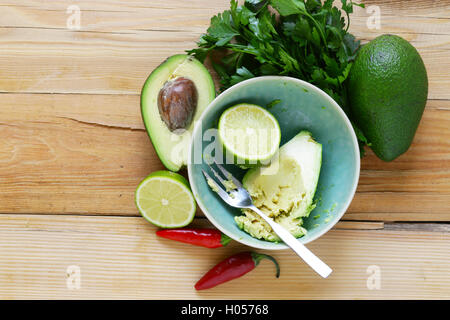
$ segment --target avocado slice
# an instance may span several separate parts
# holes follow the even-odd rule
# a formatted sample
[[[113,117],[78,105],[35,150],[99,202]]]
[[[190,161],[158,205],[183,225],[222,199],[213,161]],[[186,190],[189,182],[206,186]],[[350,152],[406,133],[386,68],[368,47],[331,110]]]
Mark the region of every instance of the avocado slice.
[[[141,96],[141,111],[144,124],[153,145],[160,159],[166,168],[174,172],[178,171],[187,164],[188,151],[193,128],[195,123],[205,109],[215,97],[215,90],[214,83],[210,74],[203,64],[190,55],[179,54],[170,57],[154,70],[147,79],[142,89]]]
[[[303,236],[307,231],[302,226],[303,218],[308,216],[315,206],[313,201],[319,178],[322,159],[322,145],[315,141],[309,131],[301,131],[279,149],[279,153],[267,167],[252,168],[245,173],[242,183],[252,197],[254,205],[297,237]],[[251,210],[243,209],[244,215],[234,217],[235,221],[240,228],[257,238],[272,241],[280,241],[279,237],[275,234],[267,223]]]
[[[369,42],[361,48],[350,71],[348,82],[348,94],[353,118],[371,144],[371,148],[378,157],[385,161],[391,161],[407,151],[411,144],[423,113],[427,99],[428,83],[426,68],[418,52],[409,42],[399,36],[391,35],[382,35]]]

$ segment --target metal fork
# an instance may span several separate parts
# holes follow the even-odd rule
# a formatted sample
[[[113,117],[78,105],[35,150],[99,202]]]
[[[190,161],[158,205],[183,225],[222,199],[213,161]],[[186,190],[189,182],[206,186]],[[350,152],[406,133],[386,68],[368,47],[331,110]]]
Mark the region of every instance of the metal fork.
[[[324,278],[328,277],[333,270],[329,267],[302,244],[288,231],[283,227],[266,215],[253,204],[251,196],[238,180],[222,166],[217,163],[215,163],[225,178],[223,178],[210,164],[209,166],[213,174],[219,181],[221,185],[225,186],[225,191],[203,168],[202,171],[208,183],[208,181],[216,187],[218,195],[228,204],[233,207],[250,209],[258,214],[262,219],[268,223],[273,230],[283,241],[287,245],[315,271]],[[228,190],[225,183],[226,180],[231,180],[236,187],[236,189]]]

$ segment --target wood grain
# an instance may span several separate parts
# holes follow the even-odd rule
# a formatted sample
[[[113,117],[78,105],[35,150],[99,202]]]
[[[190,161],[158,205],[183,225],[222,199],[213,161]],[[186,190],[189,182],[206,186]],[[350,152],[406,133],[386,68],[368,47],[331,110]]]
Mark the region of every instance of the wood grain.
[[[150,4],[143,2],[125,3],[118,1],[106,1],[99,4],[83,1],[77,3],[81,10],[81,29],[72,31],[65,28],[68,15],[65,11],[68,5],[67,1],[57,1],[50,3],[38,1],[26,1],[18,5],[6,3],[0,13],[0,32],[2,44],[0,55],[0,91],[9,92],[89,93],[112,94],[138,94],[147,75],[168,56],[192,48],[201,33],[205,32],[211,16],[228,8],[228,1],[213,0],[206,7],[202,1],[196,1],[190,6],[178,1],[168,3],[157,1]],[[450,99],[450,82],[449,78],[450,62],[448,58],[450,46],[450,26],[446,1],[434,2],[432,6],[403,6],[391,11],[386,3],[382,5],[381,30],[369,30],[366,25],[369,15],[363,8],[357,8],[352,16],[351,31],[364,42],[384,33],[393,33],[401,35],[417,47],[424,60],[429,74],[430,90],[429,99]],[[18,58],[22,63],[13,63]]]
[[[265,252],[273,255],[281,264],[281,276],[277,280],[274,276],[274,267],[269,261],[263,261],[258,268],[242,278],[203,292],[195,292],[192,285],[212,266],[233,253],[249,249],[236,243],[231,244],[225,248],[211,249],[196,247],[156,237],[154,233],[155,229],[141,218],[119,217],[91,217],[20,215],[1,215],[0,220],[0,299],[71,299],[126,298],[149,299],[179,298],[188,299],[319,299],[347,298],[352,299],[425,298],[450,299],[450,258],[448,254],[450,236],[448,232],[361,230],[333,230],[308,246],[334,269],[334,273],[325,280],[316,275],[289,250]],[[72,265],[79,266],[81,271],[81,286],[79,290],[69,290],[66,285],[67,278],[66,269]],[[380,269],[381,290],[369,290],[366,283],[370,275],[369,265]]]
[[[151,145],[140,118],[139,103],[139,96],[80,95],[75,98],[74,95],[26,95],[4,94],[0,111],[0,135],[5,138],[0,141],[0,158],[1,165],[0,181],[5,188],[0,195],[2,212],[29,213],[83,213],[137,214],[133,198],[134,191],[140,180],[152,171],[163,168]]]
[[[139,107],[140,89],[149,73],[167,57],[193,47],[200,34],[206,30],[211,16],[228,8],[229,0],[73,1],[0,0],[0,205],[0,299],[104,299],[113,298],[164,299],[256,299],[359,299],[450,298],[449,224],[416,222],[449,222],[450,216],[450,1],[417,0],[413,1],[365,0],[366,6],[377,5],[381,10],[381,29],[369,30],[366,24],[370,13],[359,7],[352,16],[350,30],[364,43],[383,33],[398,34],[412,43],[423,57],[429,76],[429,100],[413,144],[407,153],[391,163],[382,162],[369,150],[361,165],[361,175],[356,195],[344,218],[327,234],[308,246],[336,270],[328,280],[320,279],[289,251],[270,251],[281,263],[281,279],[274,279],[273,265],[265,261],[253,272],[238,280],[199,294],[192,289],[196,280],[214,264],[231,254],[248,248],[235,243],[225,248],[214,250],[194,247],[154,237],[155,228],[139,217],[133,199],[135,187],[149,172],[163,168],[153,149],[142,123]],[[81,8],[81,30],[67,30],[67,7],[74,4]],[[66,285],[68,268],[71,264],[81,267],[81,290],[69,290]],[[381,290],[368,290],[368,266],[379,266],[381,273]],[[210,225],[205,218],[197,218],[193,225],[202,226]]]
[[[149,173],[163,168],[154,151],[140,119],[139,95],[80,95],[62,94],[1,94],[2,107],[0,111],[0,135],[5,138],[0,141],[0,183],[4,186],[0,195],[0,213],[26,213],[138,215],[133,199],[135,187]],[[362,169],[358,191],[346,217],[347,219],[376,220],[450,221],[450,200],[450,101],[430,101],[428,105],[413,145],[409,151],[394,162],[388,163],[383,162],[370,153],[362,162]]]

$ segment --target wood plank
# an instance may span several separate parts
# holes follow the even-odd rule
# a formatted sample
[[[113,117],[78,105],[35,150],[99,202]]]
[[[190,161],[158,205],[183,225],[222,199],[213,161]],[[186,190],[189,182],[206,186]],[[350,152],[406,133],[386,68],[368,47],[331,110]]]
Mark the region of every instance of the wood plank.
[[[40,213],[138,215],[133,200],[135,186],[149,173],[163,168],[155,153],[144,129],[140,116],[138,95],[15,94],[1,94],[2,107],[0,111],[0,133],[3,138],[0,142],[0,181],[2,188],[0,195],[0,213]],[[398,159],[389,163],[383,162],[370,153],[362,160],[362,168],[358,191],[345,219],[404,221],[449,221],[450,169],[450,101],[429,101],[415,140],[410,150]]]
[[[348,221],[340,220],[333,228],[333,229],[354,230],[377,230],[384,229],[384,222],[379,222],[357,221]]]
[[[365,0],[363,1],[367,8],[369,5],[375,5],[380,6],[382,13],[403,15],[401,14],[404,13],[414,16],[438,17],[443,18],[450,18],[450,13],[448,9],[450,5],[448,0],[439,1],[421,0],[410,1],[398,0]]]
[[[332,230],[308,246],[335,270],[329,279],[321,279],[293,254],[289,250],[265,252],[274,256],[281,264],[281,276],[277,280],[274,276],[274,266],[265,260],[255,270],[241,278],[204,292],[195,292],[192,285],[214,264],[228,256],[249,248],[232,242],[227,248],[211,249],[196,247],[156,237],[154,233],[155,229],[141,218],[119,217],[91,217],[24,215],[1,215],[0,220],[0,299],[108,299],[113,298],[162,299],[361,299],[450,298],[450,258],[448,251],[450,236],[448,232],[368,230]],[[68,265],[80,267],[81,277],[80,289],[70,290],[66,287]],[[371,268],[380,268],[380,290],[369,290],[367,284]]]
[[[424,231],[445,232],[450,233],[450,223],[387,223],[383,224],[383,228],[387,230],[397,230],[406,231],[404,230],[413,231]],[[358,228],[364,226],[357,225]],[[375,226],[369,225],[369,227],[377,227]]]
[[[401,221],[450,221],[450,198],[449,194],[419,193],[385,192],[358,192],[344,217],[345,219],[364,220]]]
[[[108,96],[92,96],[30,95],[23,99],[17,99],[12,95],[4,95],[3,105],[0,114],[0,135],[5,138],[0,140],[1,184],[6,188],[0,193],[2,211],[20,213],[26,212],[35,213],[80,213],[98,213],[107,210],[114,214],[137,214],[133,201],[133,191],[140,180],[152,171],[163,168],[151,145],[146,132],[137,124],[139,110],[138,97],[121,97],[119,104]],[[73,114],[77,115],[73,120]]]
[[[253,272],[240,279],[208,291],[197,293],[192,287],[196,280],[218,261],[247,247],[234,243],[225,248],[210,250],[156,238],[155,228],[139,217],[133,201],[134,188],[149,172],[163,168],[148,139],[139,114],[139,91],[149,72],[168,56],[192,47],[200,34],[206,30],[211,16],[227,8],[230,3],[221,0],[199,1],[170,0],[134,1],[106,0],[99,1],[79,0],[71,4],[64,0],[47,1],[37,0],[0,0],[0,93],[0,176],[0,299],[113,298],[164,299],[302,299],[359,299],[450,298],[449,224],[435,223],[385,223],[377,221],[450,221],[450,60],[450,1],[365,0],[366,5],[380,5],[382,15],[382,30],[369,30],[366,25],[368,13],[358,7],[352,18],[351,31],[364,43],[383,33],[395,33],[407,39],[418,49],[426,64],[430,82],[429,99],[424,116],[411,149],[397,160],[389,163],[382,162],[371,152],[363,159],[360,182],[354,201],[342,220],[326,235],[308,246],[336,270],[328,280],[320,279],[290,251],[266,252],[275,256],[282,266],[281,279],[275,279],[272,263],[264,262]],[[79,5],[82,11],[80,32],[66,29],[67,7],[72,4]],[[72,291],[67,288],[67,267],[72,265],[81,267],[81,289]],[[379,267],[381,272],[381,290],[368,290],[369,266]],[[209,221],[197,217],[193,226],[209,226]]]
[[[93,93],[108,94],[138,94],[148,74],[168,56],[192,48],[201,33],[205,32],[211,16],[227,8],[228,1],[215,0],[206,6],[200,1],[188,6],[178,1],[159,3],[136,2],[124,4],[116,1],[107,1],[97,4],[83,1],[77,3],[82,10],[82,28],[78,31],[66,30],[66,1],[45,2],[31,1],[17,6],[5,1],[0,14],[0,33],[2,37],[0,57],[0,91],[9,92]],[[384,33],[393,33],[401,35],[417,47],[423,58],[428,71],[430,87],[429,99],[450,99],[449,61],[450,39],[448,12],[445,2],[420,1],[393,9],[386,3],[381,3],[382,15],[382,26],[380,30],[369,30],[365,24],[369,15],[364,9],[358,8],[352,18],[351,31],[364,42]],[[21,64],[13,63],[20,58]]]
[[[129,1],[127,4],[120,0],[106,0],[93,2],[89,0],[77,0],[76,3],[84,10],[91,12],[106,12],[110,13],[119,12],[133,12],[157,9],[171,10],[172,9],[187,9],[191,8],[209,10],[222,10],[227,9],[229,5],[227,1],[217,0],[211,0],[208,7],[201,1],[192,1],[188,4],[183,0],[171,0],[170,2],[165,0],[153,0],[151,3],[143,1]],[[449,6],[448,0],[441,1],[425,0],[418,0],[405,2],[404,0],[364,0],[366,6],[373,5],[377,5],[381,7],[383,13],[392,14],[405,15],[446,18],[450,17],[450,13],[446,10]],[[1,6],[17,8],[25,8],[50,11],[65,11],[68,5],[67,0],[55,0],[50,3],[40,0],[22,0],[19,5],[15,0],[2,0]]]

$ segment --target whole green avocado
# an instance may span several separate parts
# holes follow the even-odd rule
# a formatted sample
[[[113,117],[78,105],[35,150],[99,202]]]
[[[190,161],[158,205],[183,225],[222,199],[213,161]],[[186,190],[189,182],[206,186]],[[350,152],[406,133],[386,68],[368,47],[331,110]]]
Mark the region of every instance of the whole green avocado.
[[[361,48],[350,71],[348,82],[348,93],[352,117],[368,139],[375,154],[384,161],[391,161],[407,151],[411,144],[424,110],[428,92],[428,82],[426,68],[417,50],[406,40],[398,36],[386,34],[378,37],[368,43]]]

